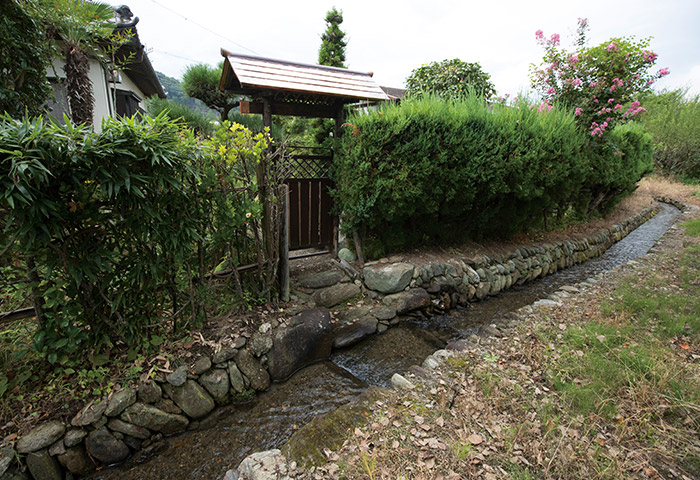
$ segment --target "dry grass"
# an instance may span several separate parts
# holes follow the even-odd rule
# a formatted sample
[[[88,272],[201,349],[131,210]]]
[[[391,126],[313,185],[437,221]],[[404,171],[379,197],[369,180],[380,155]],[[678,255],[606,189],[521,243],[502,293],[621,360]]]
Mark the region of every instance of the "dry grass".
[[[667,196],[682,201],[680,202],[688,203],[700,206],[700,185],[690,185],[674,181],[668,177],[657,175],[651,175],[641,180],[639,188],[636,193],[650,197],[659,196]]]

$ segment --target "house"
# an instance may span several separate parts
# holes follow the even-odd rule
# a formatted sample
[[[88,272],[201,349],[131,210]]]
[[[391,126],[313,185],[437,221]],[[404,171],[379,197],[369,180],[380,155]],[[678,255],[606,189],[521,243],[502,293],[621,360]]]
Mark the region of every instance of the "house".
[[[99,130],[104,117],[130,116],[145,112],[145,99],[154,95],[166,99],[165,92],[158,79],[138,36],[136,25],[139,21],[138,17],[134,17],[128,6],[123,5],[115,8],[115,33],[128,33],[128,40],[113,53],[119,67],[113,70],[95,57],[90,59],[89,75],[93,88],[94,103],[93,122],[95,129]],[[62,121],[64,113],[70,112],[64,83],[65,76],[63,59],[56,58],[46,73],[53,87],[55,100],[48,103],[49,111],[58,121]]]

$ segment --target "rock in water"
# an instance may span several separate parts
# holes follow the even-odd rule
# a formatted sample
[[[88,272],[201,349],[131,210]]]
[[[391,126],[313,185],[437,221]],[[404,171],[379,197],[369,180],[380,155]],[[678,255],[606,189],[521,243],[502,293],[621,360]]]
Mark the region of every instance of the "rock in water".
[[[329,357],[332,349],[333,337],[330,320],[330,311],[326,308],[316,308],[301,313],[290,320],[289,326],[277,329],[274,334],[269,367],[270,374],[274,380],[283,380],[299,369],[317,360]]]

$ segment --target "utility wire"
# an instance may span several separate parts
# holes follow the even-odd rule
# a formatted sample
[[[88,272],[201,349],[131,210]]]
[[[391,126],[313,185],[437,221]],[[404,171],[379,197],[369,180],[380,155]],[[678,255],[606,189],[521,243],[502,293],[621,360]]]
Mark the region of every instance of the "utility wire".
[[[244,49],[256,55],[262,55],[257,52],[253,50],[218,33],[213,31],[206,27],[194,21],[164,5],[155,0],[151,0],[151,2],[166,10],[167,10],[176,15],[202,29],[222,39],[232,43],[243,49]]]
[[[179,55],[169,52],[156,48],[154,48],[153,51],[164,55],[173,57],[189,61],[195,63],[199,62],[201,60],[197,60]]]

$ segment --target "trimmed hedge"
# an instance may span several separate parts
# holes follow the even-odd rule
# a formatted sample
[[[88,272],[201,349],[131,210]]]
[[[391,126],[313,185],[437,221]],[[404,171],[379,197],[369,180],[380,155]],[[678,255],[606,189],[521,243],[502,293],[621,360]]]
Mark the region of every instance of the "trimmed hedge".
[[[630,189],[647,168],[649,142],[637,127],[625,127],[611,135],[617,141],[604,151],[591,151],[587,137],[576,128],[573,114],[559,109],[540,113],[523,103],[515,107],[491,106],[472,96],[456,101],[427,97],[382,106],[379,110],[351,116],[342,143],[332,174],[336,183],[335,200],[346,231],[358,230],[370,255],[412,246],[509,235],[540,226],[551,216],[572,212],[584,213],[605,208]],[[616,149],[623,149],[624,155],[614,155]]]

